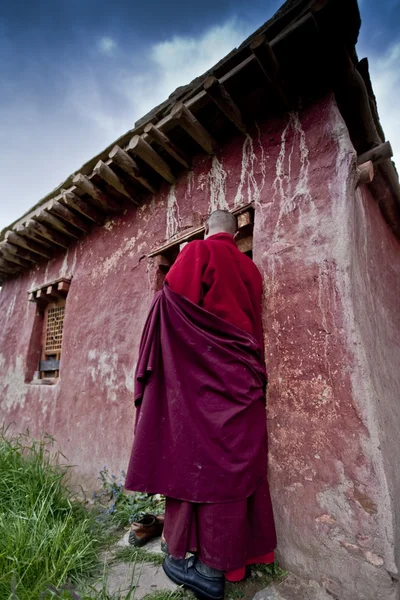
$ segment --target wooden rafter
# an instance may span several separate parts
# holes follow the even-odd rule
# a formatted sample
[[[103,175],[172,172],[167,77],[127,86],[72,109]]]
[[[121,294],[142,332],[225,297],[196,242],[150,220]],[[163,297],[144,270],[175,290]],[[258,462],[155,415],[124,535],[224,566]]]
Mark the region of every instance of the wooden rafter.
[[[171,116],[184,131],[197,142],[198,145],[207,153],[211,155],[215,154],[217,147],[217,143],[205,128],[201,124],[183,102],[178,102],[173,108],[171,112]]]
[[[367,184],[372,182],[374,178],[374,166],[371,160],[364,163],[358,166],[357,171],[357,186],[364,184]]]
[[[66,249],[70,244],[70,238],[65,236],[51,228],[39,222],[32,219],[33,220],[28,221],[23,231],[23,234],[28,237],[32,234],[34,239],[37,239],[37,237],[43,238],[51,243]]]
[[[87,233],[91,230],[87,220],[78,215],[62,204],[58,200],[53,200],[50,204],[46,209],[49,212],[61,220],[74,227],[83,233]]]
[[[0,257],[0,271],[8,275],[13,275],[19,272],[21,269],[19,266],[14,263],[10,263],[5,259]]]
[[[230,95],[222,84],[213,76],[208,76],[203,85],[204,90],[214,103],[235,126],[240,132],[246,135],[247,133],[247,129],[242,117],[241,111],[235,103]]]
[[[392,158],[393,152],[390,142],[386,140],[386,142],[376,146],[370,150],[358,156],[357,161],[359,165],[371,161],[376,164],[378,164],[383,161]]]
[[[172,158],[178,162],[187,169],[191,168],[190,167],[190,158],[173,143],[161,130],[156,127],[151,123],[148,123],[144,129],[145,134],[148,136],[150,140],[156,143],[166,151]]]
[[[17,257],[25,261],[32,263],[36,263],[40,261],[42,257],[18,246],[13,245],[6,240],[0,243],[0,251],[2,251],[9,255]]]
[[[122,199],[120,200],[128,200],[132,202],[137,205],[139,204],[137,200],[133,197],[133,192],[130,191],[128,187],[116,174],[112,169],[101,160],[94,166],[93,172],[97,175],[108,185],[112,188],[114,193]]]
[[[92,203],[106,213],[111,212],[118,212],[122,209],[121,205],[107,195],[85,175],[79,173],[74,177],[73,182],[75,185],[87,193]]]
[[[149,191],[153,194],[155,194],[156,190],[146,178],[141,174],[140,169],[136,162],[128,153],[117,145],[116,144],[109,154],[109,158],[125,172],[134,180],[138,182]]]
[[[76,230],[76,229],[70,226],[66,223],[45,210],[45,211],[40,212],[38,216],[34,216],[33,219],[62,234],[66,236],[74,239],[78,239],[80,234]]]
[[[69,207],[73,209],[88,219],[92,222],[99,225],[103,225],[105,220],[105,215],[95,208],[95,207],[81,199],[80,197],[70,190],[61,190],[62,196],[62,200],[65,206]]]
[[[159,154],[139,135],[135,135],[129,143],[128,150],[139,157],[145,162],[164,179],[171,184],[175,182],[175,178],[169,166]]]
[[[31,267],[32,263],[16,255],[9,252],[7,246],[3,246],[0,250],[0,257],[7,261],[9,263],[14,264],[26,269]]]
[[[279,64],[272,48],[264,35],[260,35],[250,44],[250,48],[254,55],[265,77],[279,98],[283,105],[287,108],[289,107],[289,102],[281,84],[279,81]]]
[[[27,239],[21,235],[13,231],[8,231],[5,236],[5,241],[18,248],[24,250],[28,251],[34,255],[45,258],[50,259],[52,255],[51,254],[46,247],[32,239]]]

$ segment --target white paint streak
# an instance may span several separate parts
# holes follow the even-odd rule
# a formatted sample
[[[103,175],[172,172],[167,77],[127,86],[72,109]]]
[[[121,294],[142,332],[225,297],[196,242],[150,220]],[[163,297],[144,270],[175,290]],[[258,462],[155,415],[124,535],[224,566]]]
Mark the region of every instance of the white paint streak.
[[[4,355],[0,353],[0,372],[2,372],[0,394],[0,405],[2,409],[8,412],[15,408],[24,406],[25,400],[25,378],[23,357],[18,354],[15,358],[15,364],[10,364],[6,366],[6,359]]]
[[[106,392],[108,401],[115,402],[117,398],[117,373],[118,357],[116,353],[111,353],[94,349],[88,352],[88,362],[87,369],[92,381],[103,386]]]
[[[134,249],[136,242],[136,237],[126,238],[124,245],[109,256],[102,259],[98,266],[92,269],[90,276],[93,280],[99,277],[106,277],[111,272],[115,269],[120,268],[119,263],[125,254]]]
[[[124,364],[123,368],[125,380],[125,385],[128,390],[133,394],[134,390],[134,375],[136,366],[131,369],[128,369]]]
[[[170,188],[167,199],[167,205],[166,228],[166,239],[170,239],[172,237],[178,232],[180,223],[179,208],[177,201],[175,190],[175,183]]]
[[[70,271],[71,275],[73,275],[75,271],[77,258],[77,251],[78,247],[76,243],[74,250],[72,265]]]
[[[237,192],[234,201],[234,205],[237,206],[251,202],[260,203],[261,191],[262,187],[260,188],[257,182],[255,174],[255,166],[258,161],[254,151],[253,141],[250,135],[247,134],[242,149],[242,159],[240,180]],[[265,166],[260,168],[264,170],[264,176],[265,174]]]
[[[14,310],[15,306],[16,299],[16,295],[15,293],[7,309],[6,314],[6,322],[10,318]]]
[[[306,136],[301,124],[298,112],[292,112],[289,116],[289,120],[281,135],[281,146],[276,165],[276,176],[273,185],[273,201],[279,202],[280,206],[280,210],[274,232],[273,241],[276,242],[279,235],[283,217],[297,209],[299,210],[299,222],[300,230],[302,227],[301,218],[304,208],[313,211],[315,207],[313,202],[309,184],[309,151],[306,142]],[[288,135],[291,130],[292,134],[292,144],[287,154],[287,143]],[[300,167],[295,171],[292,164],[293,162]],[[293,183],[296,182],[296,184],[293,191]]]
[[[59,276],[60,277],[65,277],[67,274],[68,267],[68,263],[69,249],[67,249],[66,253],[65,253],[63,261],[60,269]]]
[[[226,197],[226,182],[227,174],[224,169],[222,164],[215,155],[212,160],[212,166],[208,176],[209,192],[210,196],[209,203],[209,213],[219,209],[230,209]]]
[[[193,171],[189,171],[187,174],[187,185],[185,195],[186,198],[190,198],[193,192],[194,186],[194,177],[195,179],[194,173]]]
[[[258,133],[258,142],[260,150],[260,156],[261,154],[260,162],[262,178],[261,183],[259,189],[259,194],[261,197],[261,194],[264,188],[266,179],[266,164],[264,147],[263,146],[261,136],[261,132],[260,128],[256,122],[256,126]],[[258,198],[257,204],[260,205],[260,198]]]

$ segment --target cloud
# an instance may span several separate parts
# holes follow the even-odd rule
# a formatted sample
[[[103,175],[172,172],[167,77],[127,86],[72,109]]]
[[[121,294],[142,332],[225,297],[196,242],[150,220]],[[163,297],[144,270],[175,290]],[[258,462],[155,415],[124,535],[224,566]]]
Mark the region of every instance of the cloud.
[[[134,122],[165,100],[177,88],[188,83],[209,69],[243,41],[253,28],[235,20],[230,20],[224,24],[212,27],[197,37],[176,36],[169,40],[150,46],[142,58],[142,70],[133,69],[132,62],[121,67],[113,66],[113,74],[109,73],[107,79],[107,90],[101,89],[101,84],[96,77],[95,71],[88,66],[85,70],[85,76],[81,77],[82,85],[76,87],[76,74],[72,79],[69,93],[76,110],[94,123],[109,136],[109,142],[126,130],[134,127]],[[114,105],[107,106],[109,98],[113,98]]]
[[[105,36],[107,37],[102,37],[99,41],[97,46],[100,53],[110,56],[114,55],[114,50],[116,49],[117,45],[116,41],[110,37]]]
[[[394,160],[397,161],[397,166],[400,167],[400,119],[399,106],[396,99],[400,97],[400,71],[399,67],[400,59],[400,39],[390,45],[386,52],[380,55],[373,54],[369,56],[370,73],[373,87],[376,96],[379,114],[386,137],[391,142],[394,154]]]

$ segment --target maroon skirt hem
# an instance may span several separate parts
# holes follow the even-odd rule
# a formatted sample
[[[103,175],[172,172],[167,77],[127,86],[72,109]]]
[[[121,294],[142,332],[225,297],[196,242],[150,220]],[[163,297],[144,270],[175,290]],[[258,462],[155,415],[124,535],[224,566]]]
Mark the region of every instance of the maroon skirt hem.
[[[267,555],[276,549],[276,536],[268,483],[266,477],[253,494],[246,499],[233,502],[209,504],[193,503],[167,497],[165,519],[164,536],[167,542],[170,554],[176,558],[184,558],[188,552],[196,553],[201,561],[206,565],[227,572],[243,568],[254,557]]]

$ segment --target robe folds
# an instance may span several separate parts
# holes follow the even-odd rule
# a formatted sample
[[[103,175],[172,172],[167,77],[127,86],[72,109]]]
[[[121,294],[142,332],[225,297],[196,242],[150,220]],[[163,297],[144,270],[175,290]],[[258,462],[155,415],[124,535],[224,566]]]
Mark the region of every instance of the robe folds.
[[[134,442],[126,480],[126,489],[161,494],[174,498],[196,503],[217,503],[237,501],[249,497],[265,478],[267,466],[267,444],[265,398],[266,375],[257,341],[248,333],[211,313],[171,290],[166,284],[154,299],[142,336],[135,379],[135,399],[137,414]]]

